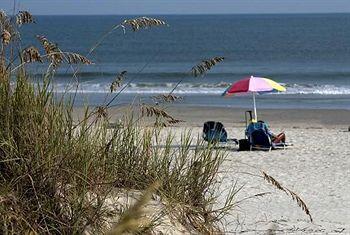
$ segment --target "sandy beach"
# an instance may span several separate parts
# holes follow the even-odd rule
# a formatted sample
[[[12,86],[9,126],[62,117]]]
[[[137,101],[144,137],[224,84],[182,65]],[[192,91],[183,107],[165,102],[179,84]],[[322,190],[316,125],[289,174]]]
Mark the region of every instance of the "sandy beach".
[[[256,151],[238,152],[234,146],[227,149],[228,156],[222,168],[222,190],[226,191],[237,181],[237,186],[243,186],[237,197],[237,201],[241,201],[232,216],[227,222],[227,232],[264,233],[270,230],[280,232],[300,234],[305,233],[337,233],[350,234],[350,196],[349,189],[350,181],[349,177],[350,173],[350,134],[347,130],[350,123],[350,111],[342,110],[259,110],[259,117],[269,122],[271,128],[274,132],[285,131],[289,142],[294,145],[285,150],[275,150],[271,152]],[[231,138],[243,138],[244,128],[244,110],[235,110],[216,108],[184,108],[171,110],[179,117],[187,121],[180,126],[166,129],[178,135],[186,130],[191,130],[195,137],[202,133],[202,123],[207,120],[214,120],[223,122]],[[286,187],[298,194],[306,203],[314,220],[313,224],[292,199],[283,192],[277,190],[261,178],[261,171],[265,171]],[[244,200],[248,197],[265,192],[270,193],[262,197]]]
[[[350,173],[350,133],[348,129],[350,122],[350,111],[346,110],[259,110],[259,118],[268,121],[273,132],[285,131],[287,135],[287,140],[294,145],[284,150],[275,150],[271,152],[257,151],[237,152],[237,146],[230,146],[226,148],[227,158],[222,167],[221,172],[222,184],[221,189],[224,193],[220,195],[222,202],[225,195],[232,185],[237,182],[237,187],[243,186],[242,190],[238,193],[236,201],[239,202],[236,209],[226,222],[227,233],[264,234],[273,231],[281,233],[310,234],[339,233],[346,234],[350,233],[350,196],[349,189],[350,181],[349,177]],[[203,122],[209,120],[222,121],[226,128],[230,137],[239,139],[244,138],[244,110],[217,108],[189,107],[167,109],[176,117],[187,121],[174,127],[165,128],[163,132],[170,132],[176,135],[178,142],[182,133],[190,130],[195,138],[201,135]],[[284,186],[298,194],[308,206],[314,221],[312,224],[308,217],[287,194],[276,189],[265,181],[261,176],[262,170],[272,176]],[[116,119],[125,112],[125,108],[111,110],[110,115]],[[267,193],[264,197],[247,198],[260,193]]]
[[[350,123],[350,110],[262,110],[258,111],[259,118],[268,122],[272,131],[277,133],[285,130],[287,141],[293,145],[285,150],[242,152],[237,151],[237,146],[231,145],[226,147],[227,158],[222,167],[221,172],[222,183],[220,201],[224,201],[225,195],[233,184],[237,183],[237,188],[243,186],[236,199],[238,203],[236,209],[226,222],[227,233],[263,234],[273,231],[281,233],[310,234],[339,233],[350,234],[350,195],[349,190],[350,176],[350,134],[348,130]],[[174,107],[166,109],[169,113],[185,122],[163,129],[164,133],[173,133],[179,142],[182,133],[190,130],[194,138],[200,137],[202,133],[202,126],[205,121],[211,120],[223,122],[230,138],[244,139],[245,122],[244,117],[244,109],[194,107]],[[301,197],[307,205],[314,220],[312,224],[309,218],[288,195],[269,184],[261,177],[262,170],[273,177],[283,185]],[[119,119],[125,113],[128,107],[109,110],[111,121]],[[253,197],[260,193],[268,193],[262,197]],[[77,109],[76,115],[81,114],[81,110]]]

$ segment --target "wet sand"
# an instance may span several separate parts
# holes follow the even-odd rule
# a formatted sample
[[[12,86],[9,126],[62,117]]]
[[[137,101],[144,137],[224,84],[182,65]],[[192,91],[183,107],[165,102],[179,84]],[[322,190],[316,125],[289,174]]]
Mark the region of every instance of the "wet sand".
[[[324,109],[285,109],[281,110],[273,109],[258,109],[258,119],[263,120],[269,123],[271,127],[276,126],[276,127],[315,128],[327,127],[328,128],[337,128],[348,129],[350,125],[350,110]],[[194,107],[174,106],[165,108],[166,111],[173,116],[178,119],[186,121],[177,126],[194,127],[202,126],[204,122],[210,120],[222,122],[225,126],[240,126],[244,125],[245,121],[244,113],[247,109],[229,108],[205,107]],[[108,111],[112,123],[127,113],[130,112],[130,108],[127,106],[117,108],[113,108]],[[74,113],[78,116],[82,116],[83,112],[83,108],[76,108]]]

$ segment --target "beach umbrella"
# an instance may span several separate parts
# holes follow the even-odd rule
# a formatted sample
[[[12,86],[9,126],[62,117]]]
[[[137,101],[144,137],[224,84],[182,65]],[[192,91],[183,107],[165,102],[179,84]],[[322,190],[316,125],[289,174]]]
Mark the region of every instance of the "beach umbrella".
[[[272,80],[267,78],[257,77],[252,76],[238,81],[234,83],[225,91],[223,95],[226,96],[237,94],[251,93],[253,97],[254,113],[254,120],[257,121],[257,117],[256,104],[255,96],[260,93],[277,91],[280,92],[286,91],[286,88],[276,82]]]

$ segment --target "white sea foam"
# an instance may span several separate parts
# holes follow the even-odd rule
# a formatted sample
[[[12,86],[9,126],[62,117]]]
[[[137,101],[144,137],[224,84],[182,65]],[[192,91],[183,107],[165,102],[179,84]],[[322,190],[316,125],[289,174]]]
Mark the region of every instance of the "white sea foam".
[[[321,85],[295,84],[285,84],[287,91],[282,93],[270,93],[268,94],[281,95],[329,95],[350,95],[350,86]],[[202,84],[198,83],[188,83],[180,84],[174,92],[175,94],[191,95],[209,94],[218,95],[223,93],[230,84],[222,82],[213,84],[207,83]],[[158,94],[170,92],[175,85],[175,83],[132,83],[122,92],[128,94]],[[78,93],[109,93],[109,84],[105,83],[82,83],[77,90]],[[69,85],[63,83],[54,85],[54,90],[59,93],[67,92],[75,92],[77,87],[73,84]]]

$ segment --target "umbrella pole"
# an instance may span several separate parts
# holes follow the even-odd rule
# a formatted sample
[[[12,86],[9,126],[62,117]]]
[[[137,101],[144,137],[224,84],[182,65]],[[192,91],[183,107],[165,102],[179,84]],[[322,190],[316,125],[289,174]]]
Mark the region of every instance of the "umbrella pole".
[[[256,105],[255,92],[253,92],[253,97],[254,111],[254,118],[257,123],[257,112]]]

